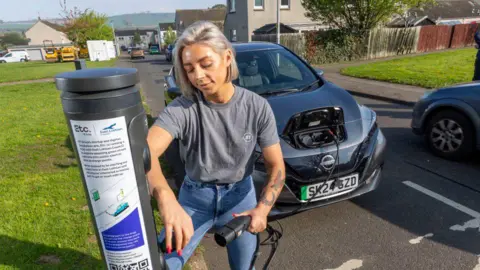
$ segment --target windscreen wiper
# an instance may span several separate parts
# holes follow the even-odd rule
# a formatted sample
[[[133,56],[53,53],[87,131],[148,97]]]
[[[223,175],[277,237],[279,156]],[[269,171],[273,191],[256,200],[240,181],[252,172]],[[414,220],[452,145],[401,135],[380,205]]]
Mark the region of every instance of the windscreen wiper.
[[[316,80],[310,84],[299,90],[301,92],[306,91],[311,89],[311,87],[319,83],[320,80],[316,79],[318,80]]]
[[[271,91],[263,92],[258,95],[267,96],[276,95],[292,93],[293,92],[297,92],[300,90],[296,89],[282,89],[284,90]]]

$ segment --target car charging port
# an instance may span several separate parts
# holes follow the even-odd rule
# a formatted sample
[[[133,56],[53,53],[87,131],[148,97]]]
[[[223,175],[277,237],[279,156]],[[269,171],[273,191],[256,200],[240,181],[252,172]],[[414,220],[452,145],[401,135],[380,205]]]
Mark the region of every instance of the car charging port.
[[[336,136],[339,143],[346,139],[344,124],[344,117],[343,110],[338,107],[329,107],[325,108],[321,108],[300,113],[293,116],[289,121],[281,137],[292,146],[298,149],[307,149],[323,147],[335,143],[332,133]]]

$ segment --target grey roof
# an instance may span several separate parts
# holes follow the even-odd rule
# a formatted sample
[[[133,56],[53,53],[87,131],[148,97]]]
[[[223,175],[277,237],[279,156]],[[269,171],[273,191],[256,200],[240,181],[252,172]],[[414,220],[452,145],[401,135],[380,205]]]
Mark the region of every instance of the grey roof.
[[[42,44],[38,44],[36,45],[23,45],[9,46],[8,49],[31,49],[40,48],[44,48],[44,45]],[[71,43],[56,43],[52,45],[55,47],[62,47],[74,45]],[[50,45],[52,44],[48,44],[46,45]]]
[[[267,24],[253,31],[254,34],[269,34],[276,33],[277,25],[276,23],[269,23],[271,24]],[[280,32],[283,33],[296,33],[299,32],[295,29],[289,26],[282,23],[280,23]]]
[[[30,30],[36,23],[40,22],[57,31],[62,32],[64,30],[62,25],[45,20],[39,19],[38,21],[28,27],[26,31]]]
[[[175,23],[171,22],[173,23],[159,23],[159,25],[160,31],[164,31],[168,30],[169,26],[170,28],[171,26],[172,30],[175,30]]]
[[[434,21],[438,21],[440,19],[469,18],[474,17],[480,17],[480,5],[479,1],[471,0],[472,1],[464,0],[437,0],[437,4],[423,9],[414,8],[410,9],[411,14],[419,17],[428,16],[428,18]]]
[[[53,28],[53,29],[58,31],[63,32],[63,26],[60,25],[55,23],[50,22],[46,20],[39,20],[43,23],[51,28]]]
[[[175,22],[179,23],[181,27],[185,28],[197,21],[206,21],[217,22],[217,26],[220,22],[223,25],[224,20],[227,13],[225,8],[220,8],[216,9],[204,9],[180,10],[176,10],[175,18]]]
[[[408,27],[412,27],[423,24],[428,24],[433,25],[437,24],[433,20],[429,18],[425,15],[426,16],[418,17],[411,16],[405,19],[408,22]],[[396,18],[389,23],[388,26],[393,27],[405,27],[405,20],[404,18]]]
[[[158,30],[150,28],[151,29],[115,29],[115,35],[118,36],[134,36],[136,31],[138,31],[140,35],[147,35],[147,32],[154,32],[154,34],[158,34]]]

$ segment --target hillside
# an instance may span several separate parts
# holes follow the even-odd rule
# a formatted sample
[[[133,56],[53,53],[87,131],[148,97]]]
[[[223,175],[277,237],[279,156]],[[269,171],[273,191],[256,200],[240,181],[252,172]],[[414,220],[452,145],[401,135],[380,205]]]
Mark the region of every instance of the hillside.
[[[137,13],[133,14],[125,14],[108,17],[113,23],[115,28],[134,27],[143,27],[150,26],[150,27],[158,25],[158,23],[171,22],[175,22],[175,13]],[[0,32],[14,31],[19,32],[25,31],[29,29],[36,21],[32,20],[30,21],[22,21],[8,22],[0,23]],[[49,21],[58,23],[61,19],[46,19]]]
[[[139,27],[144,26],[155,26],[159,23],[166,23],[175,21],[175,13],[140,13],[136,14],[126,14],[114,16],[111,16],[110,19],[114,24],[115,28],[119,28],[137,26]]]

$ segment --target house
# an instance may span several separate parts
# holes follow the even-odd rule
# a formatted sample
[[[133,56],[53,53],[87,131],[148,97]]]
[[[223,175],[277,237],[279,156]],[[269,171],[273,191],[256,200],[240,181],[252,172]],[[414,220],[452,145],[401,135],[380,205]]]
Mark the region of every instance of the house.
[[[175,23],[159,23],[159,27],[160,35],[159,34],[160,40],[160,42],[163,46],[165,42],[164,37],[170,27],[175,34],[176,32],[175,27]]]
[[[66,34],[62,30],[62,26],[58,24],[52,23],[48,21],[39,19],[33,26],[28,29],[25,33],[26,38],[30,40],[28,45],[43,45],[43,40],[51,40],[55,44],[67,44],[71,43]]]
[[[240,41],[244,42],[251,41],[253,34],[271,34],[276,33],[277,11],[277,1],[265,0],[251,0],[247,1],[237,0],[227,0],[227,13],[224,25],[224,34],[232,41]],[[280,0],[281,4],[280,9],[281,33],[296,33],[321,29],[326,27],[312,21],[304,15],[306,11],[301,4],[301,1],[293,0]]]
[[[219,8],[217,9],[208,9],[186,10],[176,10],[175,19],[175,27],[177,35],[181,35],[184,30],[193,23],[197,21],[209,21],[213,23],[219,27],[223,32],[223,25],[225,20],[226,10],[225,8]]]
[[[405,16],[400,17],[400,16],[395,17],[387,26],[394,27],[406,27],[426,25],[450,25],[461,24],[480,23],[480,1],[474,0],[469,1],[467,0],[437,0],[437,4],[428,6],[422,9],[416,8],[410,9]],[[404,23],[406,19],[407,23]]]
[[[118,47],[123,47],[139,46],[145,49],[149,47],[150,44],[158,44],[159,41],[158,30],[149,26],[148,28],[131,28],[115,29],[115,42]],[[134,44],[133,40],[136,32],[138,32],[140,36],[141,42],[140,44]]]
[[[8,49],[9,52],[16,51],[27,51],[32,61],[39,61],[45,59],[44,41],[48,39],[48,45],[53,44],[57,47],[67,46],[71,46],[72,42],[68,39],[67,35],[63,32],[62,26],[56,23],[50,21],[39,19],[30,28],[25,31],[25,37],[30,40],[28,45],[10,46]]]

